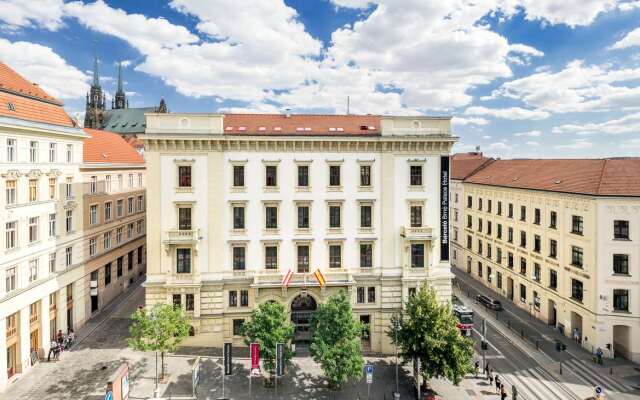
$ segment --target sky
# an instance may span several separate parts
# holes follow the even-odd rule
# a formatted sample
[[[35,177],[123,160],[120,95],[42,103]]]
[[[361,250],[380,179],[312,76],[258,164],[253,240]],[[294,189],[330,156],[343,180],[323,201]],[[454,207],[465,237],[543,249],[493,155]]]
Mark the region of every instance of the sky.
[[[348,97],[350,113],[406,115],[451,115],[453,133],[460,138],[453,151],[471,151],[478,146],[487,155],[506,158],[525,157],[606,157],[640,155],[640,0],[210,0],[126,1],[0,0],[0,59],[65,103],[65,107],[72,116],[82,117],[95,54],[98,58],[102,87],[110,100],[116,89],[117,63],[122,61],[125,89],[131,107],[156,105],[164,97],[171,112],[240,112],[281,113],[288,109],[298,113],[346,113]]]

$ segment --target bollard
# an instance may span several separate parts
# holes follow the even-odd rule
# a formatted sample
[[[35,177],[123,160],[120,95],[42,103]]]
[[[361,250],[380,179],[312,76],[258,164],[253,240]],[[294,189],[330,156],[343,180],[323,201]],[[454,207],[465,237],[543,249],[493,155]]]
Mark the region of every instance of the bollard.
[[[562,363],[560,360],[559,367],[560,367],[559,370],[559,374],[561,375],[563,374],[562,369]]]
[[[613,367],[611,367],[610,370],[610,375],[613,375]]]

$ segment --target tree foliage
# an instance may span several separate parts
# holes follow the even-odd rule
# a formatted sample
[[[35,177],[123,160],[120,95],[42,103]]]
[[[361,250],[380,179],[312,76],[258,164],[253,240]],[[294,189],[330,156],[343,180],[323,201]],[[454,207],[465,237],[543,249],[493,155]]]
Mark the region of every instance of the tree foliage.
[[[337,294],[332,296],[324,303],[319,306],[312,319],[313,339],[310,350],[314,360],[319,363],[331,387],[339,387],[350,378],[362,378],[364,363],[361,346],[362,324],[354,319],[350,301],[345,292],[341,291]]]
[[[245,337],[245,344],[249,345],[254,342],[259,343],[260,349],[260,354],[263,361],[263,366],[271,375],[275,369],[276,343],[284,343],[284,356],[285,364],[289,363],[292,356],[291,346],[290,345],[293,338],[294,327],[287,317],[287,313],[283,305],[274,301],[270,301],[261,304],[253,311],[250,320],[246,322],[243,327],[243,334]]]
[[[149,310],[145,309],[138,309],[132,316],[132,324],[129,329],[130,333],[128,344],[132,349],[143,351],[157,351],[161,353],[162,360],[161,377],[164,377],[164,356],[166,352],[174,352],[179,344],[188,336],[190,327],[189,320],[182,309],[174,307],[168,304],[158,304]]]
[[[421,362],[421,372],[425,380],[444,377],[457,385],[466,373],[472,372],[473,346],[472,340],[462,336],[456,326],[456,319],[449,304],[439,304],[435,291],[424,284],[408,301],[403,311],[392,318],[391,326],[387,333],[393,343],[398,345],[400,354],[405,362],[410,362],[417,357]]]

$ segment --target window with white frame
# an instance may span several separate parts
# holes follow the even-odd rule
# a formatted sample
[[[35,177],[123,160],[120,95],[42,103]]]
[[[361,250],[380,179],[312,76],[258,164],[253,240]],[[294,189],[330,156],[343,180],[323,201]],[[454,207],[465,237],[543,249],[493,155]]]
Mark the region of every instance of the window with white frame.
[[[31,243],[35,242],[39,240],[39,217],[30,217],[29,220],[29,242]]]
[[[122,174],[118,174],[117,177],[117,189],[118,191],[122,191],[123,189],[123,176]]]
[[[104,250],[106,250],[110,249],[111,245],[111,231],[107,232],[106,231],[103,235],[103,246]]]
[[[51,163],[55,163],[57,160],[57,143],[55,143],[51,142],[50,144],[49,142],[49,162]]]
[[[39,260],[37,258],[29,261],[29,282],[33,282],[37,280],[38,278],[39,267],[38,262]]]
[[[69,233],[73,231],[73,210],[67,210],[66,213],[65,224],[66,232]]]
[[[232,246],[232,264],[233,270],[246,270],[246,246],[244,245],[237,244]]]
[[[105,178],[105,191],[108,193],[110,193],[112,189],[111,186],[111,175],[106,175]]]
[[[90,181],[90,194],[96,194],[97,192],[98,181],[97,180],[97,176],[91,176]]]
[[[118,217],[122,217],[124,212],[124,200],[122,199],[118,199],[116,202],[116,216]]]
[[[73,177],[66,177],[65,180],[65,194],[67,198],[73,197]]]
[[[244,203],[234,203],[232,206],[233,230],[245,230],[245,211],[246,211]]]
[[[29,182],[29,202],[34,202],[38,201],[38,180],[36,179],[30,179]]]
[[[422,205],[414,204],[410,206],[410,223],[411,227],[422,227],[423,225],[423,209]]]
[[[371,268],[373,265],[373,243],[369,242],[362,242],[359,244],[360,260],[360,268]]]
[[[48,226],[49,228],[49,237],[55,237],[56,235],[56,222],[57,214],[55,213],[50,213],[49,216]]]
[[[127,223],[127,236],[130,240],[133,236],[134,229],[134,225],[133,223],[129,223],[128,225]]]
[[[143,187],[143,177],[142,173],[138,173],[137,175],[138,181],[138,187]]]
[[[7,146],[6,151],[6,161],[9,162],[15,162],[17,158],[16,156],[17,152],[17,140],[12,138],[8,138],[6,142]]]
[[[278,209],[277,205],[273,204],[266,204],[264,208],[265,212],[265,229],[270,230],[278,229]]]
[[[329,268],[342,268],[342,245],[338,243],[330,243],[329,246]]]
[[[340,203],[329,203],[328,207],[329,223],[329,229],[337,229],[341,228],[341,210],[342,208]]]
[[[310,203],[300,203],[296,205],[297,217],[297,229],[310,229]]]
[[[107,221],[111,220],[112,216],[112,202],[110,201],[104,203],[104,220]]]
[[[30,162],[33,163],[37,163],[38,161],[38,142],[36,141],[30,141],[29,153],[30,157]]]
[[[116,229],[116,244],[118,244],[122,243],[123,239],[123,227],[119,227],[117,228]]]
[[[422,186],[423,184],[423,170],[422,165],[410,165],[410,186]]]
[[[143,226],[144,228],[143,220],[138,220],[136,223],[136,231],[139,235],[143,234]]]
[[[134,175],[133,173],[129,173],[128,176],[129,188],[133,188],[134,186]]]
[[[96,255],[97,253],[97,238],[95,237],[93,237],[89,239],[89,255],[92,256]]]
[[[128,215],[129,214],[133,214],[134,212],[134,199],[133,197],[129,197],[127,200]]]
[[[49,271],[50,273],[54,273],[56,269],[56,262],[57,256],[56,252],[52,252],[50,253],[49,254],[48,264],[49,266]]]
[[[373,228],[373,203],[364,202],[360,203],[360,207],[359,211],[360,215],[360,229],[369,229]]]
[[[5,235],[6,239],[5,246],[6,249],[13,249],[17,247],[17,221],[10,221],[5,223]]]
[[[93,225],[97,224],[98,222],[98,205],[94,204],[95,205],[90,205],[90,224]]]
[[[144,196],[140,195],[138,196],[137,197],[137,203],[136,207],[139,213],[140,212],[144,210],[144,204],[143,197]]]
[[[297,165],[297,187],[300,188],[308,188],[310,185],[309,174],[310,176],[310,169],[308,164],[301,164]]]
[[[17,184],[16,180],[7,180],[6,182],[5,180],[6,192],[6,204],[9,205],[16,204],[17,200]]]
[[[56,178],[49,178],[49,199],[51,200],[55,200],[56,196],[56,192],[57,180]]]
[[[232,166],[233,177],[232,178],[233,187],[238,188],[243,188],[245,185],[245,166],[241,164],[237,164]]]
[[[334,187],[340,187],[341,185],[341,166],[339,165],[329,165],[329,186]]]
[[[278,248],[277,244],[265,244],[264,250],[265,258],[265,269],[269,269],[273,270],[278,269]]]
[[[301,245],[300,243],[296,245],[297,271],[299,273],[304,273],[309,272],[310,264],[310,245],[306,243]]]
[[[68,267],[72,265],[73,259],[73,248],[70,246],[65,248],[65,266]]]
[[[360,165],[360,186],[363,187],[369,187],[372,185],[371,176],[371,165],[367,164],[362,164],[364,165]]]
[[[6,289],[7,293],[11,292],[16,289],[17,285],[17,267],[11,267],[13,268],[8,268],[5,273]]]
[[[187,205],[178,207],[178,230],[192,230],[192,207]]]
[[[66,147],[66,162],[68,163],[72,163],[73,161],[73,145],[71,144],[67,144]]]
[[[265,168],[265,186],[268,187],[274,188],[278,186],[277,171],[277,165],[266,165]]]

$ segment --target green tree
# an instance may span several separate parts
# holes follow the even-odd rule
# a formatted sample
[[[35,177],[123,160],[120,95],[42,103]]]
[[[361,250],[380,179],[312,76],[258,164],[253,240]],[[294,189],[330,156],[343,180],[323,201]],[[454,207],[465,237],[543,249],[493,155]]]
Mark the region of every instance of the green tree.
[[[161,379],[164,379],[164,356],[166,352],[174,352],[179,344],[188,336],[190,328],[189,320],[182,309],[174,307],[168,304],[158,304],[149,310],[145,309],[139,309],[132,314],[132,324],[129,329],[130,333],[130,337],[127,342],[131,348],[141,351],[155,351],[160,352],[162,361],[161,372]]]
[[[361,336],[363,329],[362,324],[354,319],[350,301],[345,291],[341,291],[337,294],[333,295],[324,303],[319,306],[312,319],[313,339],[310,350],[314,360],[320,364],[331,387],[339,387],[350,378],[361,378],[363,374],[364,363],[361,346]]]
[[[397,344],[400,354],[405,362],[410,362],[416,358],[420,359],[422,376],[427,381],[433,378],[445,377],[457,386],[466,373],[472,372],[473,346],[472,340],[462,336],[456,326],[456,319],[452,312],[450,304],[440,304],[434,291],[423,284],[415,295],[411,296],[402,312],[393,316],[387,333],[393,343]]]
[[[284,343],[284,356],[285,364],[288,364],[292,356],[291,346],[290,345],[293,338],[294,327],[287,317],[287,313],[283,305],[274,301],[269,301],[259,305],[252,313],[250,320],[246,322],[243,327],[243,334],[245,337],[245,344],[249,345],[255,342],[259,343],[260,349],[260,354],[263,361],[263,365],[269,374],[269,383],[275,368],[276,343]]]

